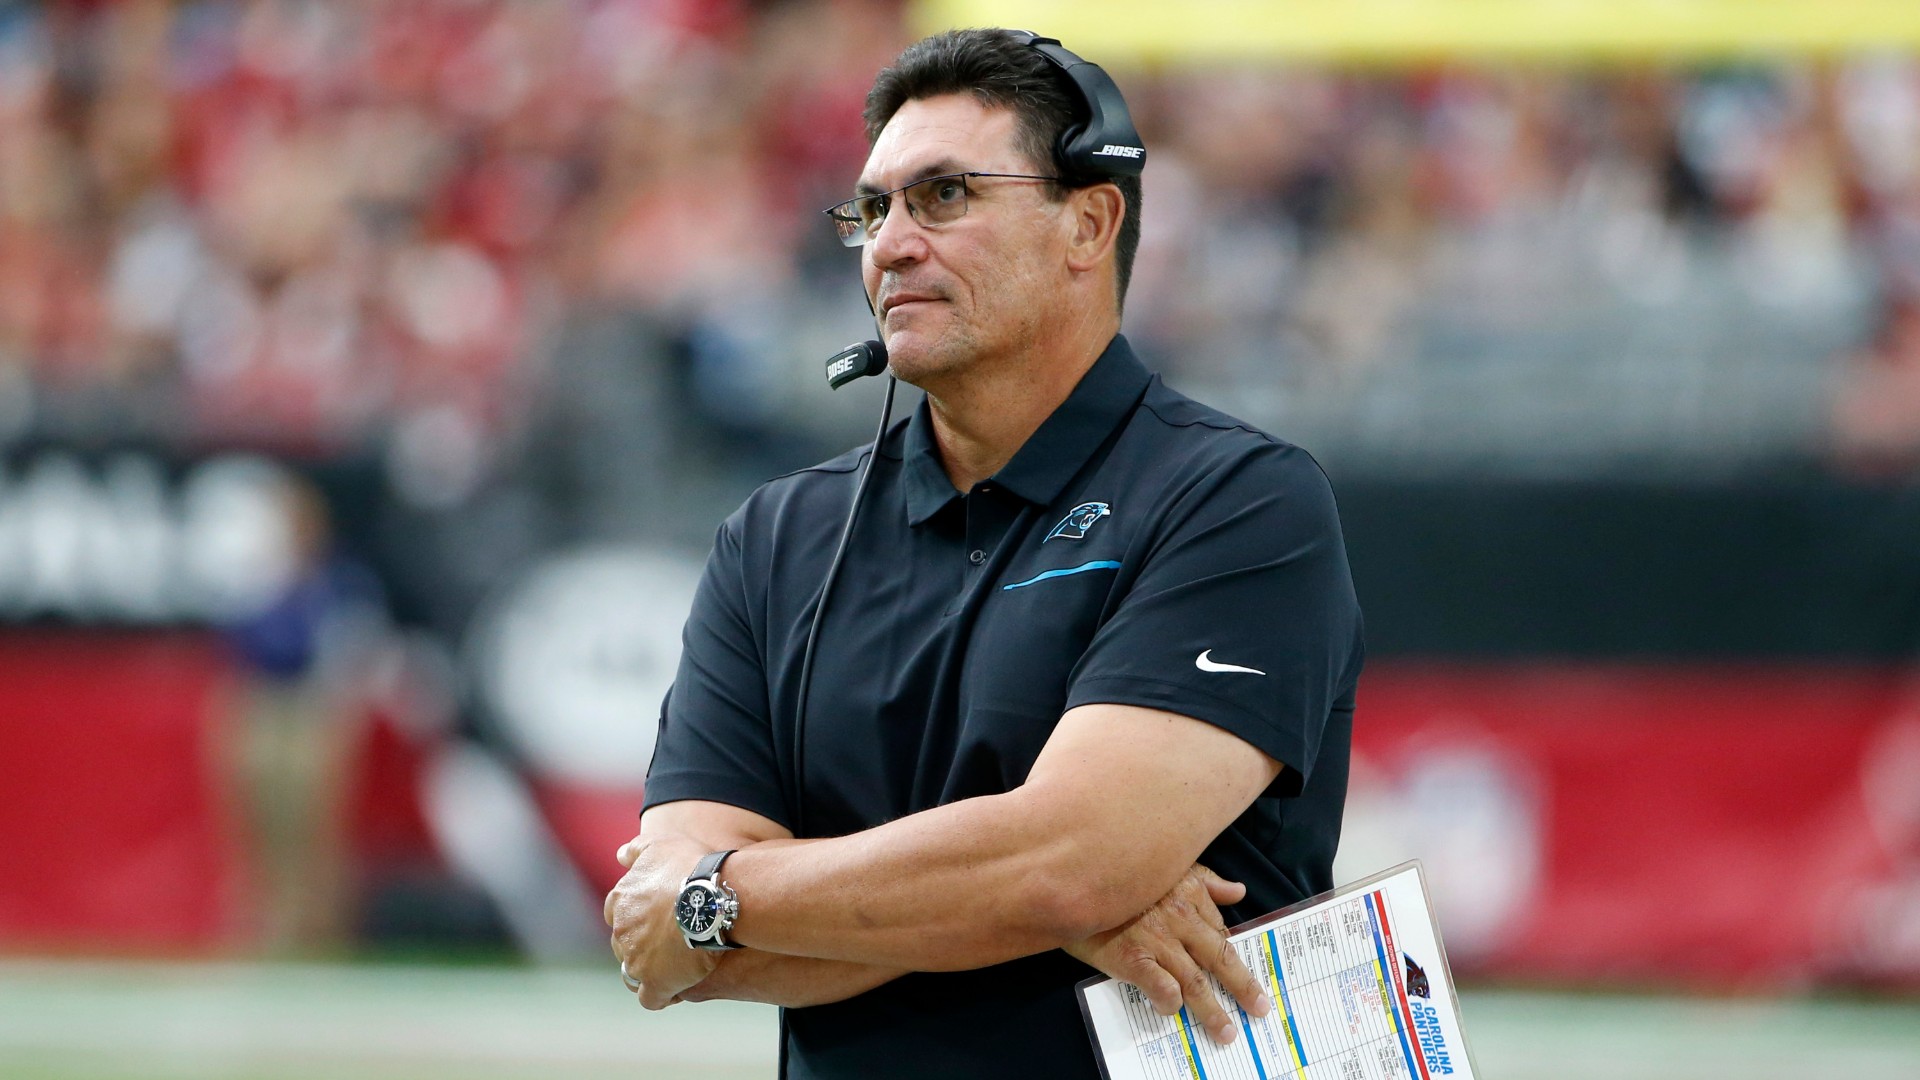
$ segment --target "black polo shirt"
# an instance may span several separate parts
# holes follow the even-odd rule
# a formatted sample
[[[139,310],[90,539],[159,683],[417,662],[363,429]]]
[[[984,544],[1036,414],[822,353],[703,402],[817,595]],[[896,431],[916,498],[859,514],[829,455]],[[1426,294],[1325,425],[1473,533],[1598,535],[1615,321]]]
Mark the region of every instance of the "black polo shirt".
[[[1171,710],[1232,731],[1286,766],[1273,786],[1207,848],[1202,861],[1250,891],[1226,917],[1235,923],[1328,888],[1345,793],[1355,683],[1362,662],[1361,625],[1330,485],[1308,453],[1166,388],[1117,336],[1083,380],[1001,471],[965,494],[954,490],[940,463],[926,406],[887,432],[820,638],[804,734],[806,835],[844,835],[952,801],[1008,791],[1022,783],[1062,712],[1085,703],[1123,703]],[[682,664],[664,710],[645,795],[649,806],[690,798],[733,804],[793,827],[792,716],[809,619],[869,446],[765,484],[721,527],[685,630]],[[1058,950],[973,972],[911,974],[845,1003],[785,1011],[789,1077],[1095,1077],[1097,1073],[1071,986],[1092,971]]]

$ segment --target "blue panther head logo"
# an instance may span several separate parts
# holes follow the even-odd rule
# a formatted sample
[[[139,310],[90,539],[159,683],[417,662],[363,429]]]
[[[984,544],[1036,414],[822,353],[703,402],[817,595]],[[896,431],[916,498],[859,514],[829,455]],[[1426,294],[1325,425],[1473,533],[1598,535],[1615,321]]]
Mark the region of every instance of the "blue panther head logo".
[[[1042,543],[1057,538],[1081,540],[1098,520],[1111,514],[1110,506],[1104,502],[1088,502],[1076,506],[1057,524],[1049,531]]]
[[[1431,991],[1429,978],[1422,967],[1411,958],[1403,953],[1406,972],[1408,994],[1431,1000]]]

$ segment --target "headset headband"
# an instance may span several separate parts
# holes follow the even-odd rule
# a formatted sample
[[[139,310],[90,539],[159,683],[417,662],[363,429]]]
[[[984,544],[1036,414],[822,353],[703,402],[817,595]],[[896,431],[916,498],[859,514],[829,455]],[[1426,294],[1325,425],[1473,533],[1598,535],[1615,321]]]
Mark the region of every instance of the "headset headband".
[[[1087,121],[1069,126],[1061,135],[1056,150],[1065,173],[1072,179],[1111,179],[1142,174],[1146,152],[1120,90],[1103,69],[1064,48],[1057,39],[1038,35],[1030,31],[1016,30],[1011,32],[1068,75],[1087,111]]]

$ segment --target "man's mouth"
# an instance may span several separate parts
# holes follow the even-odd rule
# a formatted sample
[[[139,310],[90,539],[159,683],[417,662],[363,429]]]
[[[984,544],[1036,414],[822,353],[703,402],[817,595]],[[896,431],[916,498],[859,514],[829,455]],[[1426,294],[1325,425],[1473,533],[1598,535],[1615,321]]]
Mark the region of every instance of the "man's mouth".
[[[881,306],[882,314],[888,314],[897,308],[912,304],[931,302],[940,298],[929,295],[904,293],[890,296],[883,299]]]

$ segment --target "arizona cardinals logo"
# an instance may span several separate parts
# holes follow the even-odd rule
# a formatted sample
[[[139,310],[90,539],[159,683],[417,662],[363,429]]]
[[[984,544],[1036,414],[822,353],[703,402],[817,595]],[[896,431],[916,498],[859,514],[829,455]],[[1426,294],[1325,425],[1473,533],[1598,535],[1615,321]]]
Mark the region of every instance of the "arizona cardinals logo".
[[[1101,518],[1110,515],[1111,510],[1108,504],[1103,502],[1090,502],[1077,505],[1043,538],[1043,543],[1055,538],[1074,539],[1083,539],[1090,528]]]

